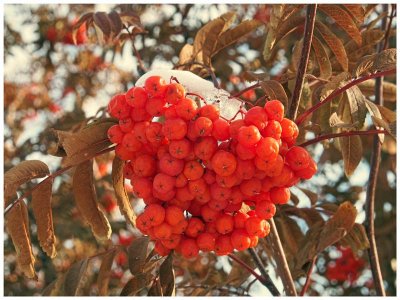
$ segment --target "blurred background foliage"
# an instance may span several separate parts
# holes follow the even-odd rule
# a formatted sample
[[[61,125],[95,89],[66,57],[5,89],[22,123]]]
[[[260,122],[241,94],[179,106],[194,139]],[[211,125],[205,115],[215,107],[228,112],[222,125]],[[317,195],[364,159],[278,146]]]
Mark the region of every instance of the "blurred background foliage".
[[[278,5],[187,4],[165,5],[91,5],[66,4],[62,5],[5,5],[4,42],[5,61],[4,88],[4,167],[5,171],[22,161],[29,159],[40,159],[47,163],[54,172],[60,165],[62,159],[46,155],[54,142],[47,129],[75,130],[88,118],[103,115],[105,106],[113,94],[125,91],[148,69],[177,67],[182,61],[179,56],[183,46],[194,43],[197,31],[210,21],[229,11],[237,13],[236,25],[247,19],[259,20],[260,27],[214,55],[210,65],[222,87],[233,94],[249,85],[245,81],[255,81],[253,72],[262,73],[264,78],[279,81],[290,100],[303,32],[302,22],[296,23],[300,16],[304,21],[304,8],[300,5],[287,5],[284,9],[294,16],[287,28],[274,43],[268,44],[268,37],[282,25],[276,20]],[[346,200],[354,204],[358,211],[357,223],[362,223],[366,217],[363,210],[372,144],[372,136],[361,137],[364,150],[361,162],[353,175],[347,178],[344,173],[341,152],[331,143],[326,142],[308,147],[318,163],[319,171],[315,178],[294,188],[291,204],[279,209],[275,218],[290,265],[293,266],[297,248],[304,246],[302,237],[315,222],[326,219]],[[104,246],[97,243],[90,231],[83,223],[73,202],[69,172],[56,179],[53,189],[53,216],[56,232],[58,256],[51,261],[38,246],[33,215],[29,210],[31,238],[37,262],[38,282],[23,277],[17,268],[14,248],[6,233],[4,243],[4,295],[38,295],[71,267],[76,262],[86,257],[94,256],[89,265],[82,294],[98,295],[95,276],[99,271],[101,259],[95,255],[104,251]],[[211,254],[203,254],[190,261],[175,258],[176,295],[265,295],[269,292],[243,269],[225,257],[219,258]],[[318,255],[309,291],[309,295],[374,295],[373,283],[365,249],[343,248],[341,242],[329,247]],[[391,137],[387,137],[383,145],[382,160],[378,178],[376,209],[376,237],[387,295],[396,295],[396,143]],[[382,13],[382,5],[357,5],[362,9],[354,8],[354,19],[361,37],[361,46],[355,51],[353,39],[323,10],[318,10],[317,21],[326,25],[346,48],[348,59],[348,72],[352,71],[363,56],[375,53],[377,44],[382,40],[384,32],[379,29],[380,21],[389,15]],[[128,226],[120,215],[115,202],[110,173],[113,154],[109,153],[96,158],[95,170],[96,186],[100,202],[107,213],[113,229],[112,244],[127,246],[139,235],[138,231]],[[122,31],[118,37],[104,43],[93,28],[79,28],[74,45],[72,29],[81,16],[90,11],[125,12],[138,17],[130,28],[131,35]],[[322,42],[331,66],[331,73],[322,75],[316,51],[312,53],[300,109],[300,113],[310,106],[317,88],[344,70],[332,45]],[[118,295],[131,277],[126,254],[122,252],[115,257],[110,280],[110,295]],[[266,242],[262,242],[256,249],[281,290],[282,286],[274,271],[276,267]],[[385,100],[385,106],[395,111],[396,107],[395,79],[388,76]],[[314,126],[302,130],[302,140],[333,130],[322,127],[314,117]],[[211,80],[209,69],[201,66],[189,65],[180,68],[191,70]],[[242,95],[242,100],[253,101],[263,95],[266,90],[255,90]],[[389,48],[396,48],[396,23],[395,18],[389,36]],[[305,280],[304,273],[294,274],[296,287],[300,290]],[[373,100],[370,86],[366,85],[361,89],[367,98]],[[242,259],[252,266],[251,257],[246,253],[239,253]],[[147,290],[143,289],[136,294],[147,295]],[[137,202],[135,209],[140,210],[143,204]],[[266,39],[270,51],[265,55]],[[324,35],[317,32],[319,39],[324,41]],[[367,119],[366,128],[371,126],[371,121]],[[356,11],[363,13],[357,19]]]

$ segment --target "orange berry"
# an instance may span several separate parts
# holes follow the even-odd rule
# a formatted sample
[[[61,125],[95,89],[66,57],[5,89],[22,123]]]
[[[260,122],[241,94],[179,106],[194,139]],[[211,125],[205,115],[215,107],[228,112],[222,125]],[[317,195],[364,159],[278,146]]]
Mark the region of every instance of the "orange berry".
[[[234,248],[239,251],[243,251],[249,248],[251,243],[251,240],[246,230],[242,229],[236,229],[232,232],[231,237],[231,243]]]
[[[196,240],[198,246],[201,251],[213,251],[215,247],[215,235],[207,232],[202,232],[204,233],[199,234]]]
[[[172,234],[172,226],[165,222],[163,222],[163,223],[153,228],[153,232],[154,236],[158,239],[168,239]]]
[[[217,237],[215,245],[215,251],[218,256],[226,255],[233,252],[234,249],[232,245],[230,235],[219,235],[221,236]]]
[[[227,214],[220,214],[217,218],[216,223],[216,227],[217,231],[221,234],[225,234],[229,233],[233,230],[234,226],[234,220],[232,216]]]
[[[193,217],[189,219],[188,225],[185,232],[186,236],[194,238],[196,238],[199,234],[203,232],[205,228],[205,224],[198,218]]]
[[[222,150],[218,150],[213,156],[211,161],[212,167],[216,174],[223,176],[228,176],[234,173],[236,169],[237,162],[235,157],[232,153]]]
[[[196,240],[189,238],[186,238],[182,239],[180,244],[179,247],[181,253],[184,257],[188,259],[193,258],[197,256],[199,252],[199,248],[197,245]]]
[[[172,226],[174,226],[180,223],[184,218],[183,210],[179,207],[172,205],[173,206],[168,206],[165,210],[165,218],[166,222]]]

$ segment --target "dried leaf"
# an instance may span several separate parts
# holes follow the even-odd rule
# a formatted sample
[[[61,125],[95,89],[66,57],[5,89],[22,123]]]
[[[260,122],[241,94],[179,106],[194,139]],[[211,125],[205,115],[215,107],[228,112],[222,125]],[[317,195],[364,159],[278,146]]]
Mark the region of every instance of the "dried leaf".
[[[352,88],[347,89],[345,95],[347,100],[349,104],[349,111],[351,118],[353,124],[357,124],[357,129],[359,129],[363,127],[365,121],[367,109],[366,104],[366,100],[364,96],[360,90],[357,86],[350,87]]]
[[[33,255],[31,244],[29,236],[29,227],[27,223],[28,221],[26,218],[26,206],[24,202],[20,201],[12,207],[9,211],[5,216],[5,223],[6,229],[11,238],[15,248],[17,255],[17,259],[18,265],[21,270],[26,277],[30,278],[37,278],[34,267],[35,259]]]
[[[127,24],[129,28],[129,26],[134,26],[142,29],[143,27],[141,23],[139,15],[137,14],[133,11],[125,11],[119,14],[119,15],[123,23]]]
[[[378,108],[384,120],[385,120],[389,123],[395,122],[397,120],[396,113],[393,111],[385,107],[380,105],[376,105]]]
[[[396,68],[396,49],[387,49],[375,55],[369,55],[363,58],[356,68],[353,73],[355,77],[359,77],[364,74],[369,74],[374,73],[380,71],[384,71],[394,69]]]
[[[71,267],[66,274],[64,282],[64,292],[65,296],[76,296],[79,290],[81,281],[83,277],[84,276],[88,266],[88,259],[84,259],[82,260],[77,262],[71,266]]]
[[[359,164],[361,160],[363,155],[363,151],[362,142],[360,136],[353,135],[352,136],[339,137],[339,143],[344,163],[344,170],[347,177],[351,176]],[[340,130],[341,132],[346,131],[344,130]]]
[[[77,44],[77,42],[76,37],[80,27],[85,23],[87,23],[91,20],[93,20],[93,15],[95,15],[91,12],[89,13],[87,13],[81,16],[79,20],[75,23],[72,29],[72,38],[75,45]]]
[[[354,225],[347,235],[343,237],[340,241],[340,243],[344,246],[350,246],[353,252],[357,252],[359,250],[364,250],[369,248],[370,246],[368,238],[366,233],[365,228],[362,224],[355,223]]]
[[[163,296],[160,284],[158,280],[155,280],[149,290],[147,296]],[[192,296],[193,296],[192,292],[191,295]]]
[[[121,31],[123,28],[122,20],[121,19],[119,15],[116,11],[113,11],[108,14],[108,18],[110,22],[112,32],[114,37],[118,35]]]
[[[350,74],[347,72],[343,72],[331,78],[329,82],[325,84],[320,94],[320,101],[322,101],[328,97],[334,91],[342,87],[347,84],[349,79],[350,79]],[[340,99],[341,95],[336,98]]]
[[[396,102],[397,97],[397,89],[396,84],[394,84],[390,82],[384,81],[383,84],[383,97],[384,101],[387,101]],[[375,94],[375,88],[376,80],[372,79],[370,79],[358,84],[358,86],[362,92],[365,96],[374,96]]]
[[[244,80],[245,80],[249,82],[260,81],[265,81],[269,79],[270,77],[270,75],[266,73],[257,73],[250,71],[244,71],[242,75]]]
[[[348,60],[347,56],[346,51],[342,42],[328,27],[321,22],[320,21],[316,21],[315,26],[316,24],[316,29],[320,34],[336,58],[343,70],[346,71],[348,70]]]
[[[330,127],[335,128],[343,128],[352,129],[356,127],[356,124],[354,123],[346,123],[340,118],[336,112],[334,112],[329,118],[329,123]]]
[[[173,267],[173,256],[170,254],[161,265],[160,268],[160,282],[162,290],[164,296],[174,296],[175,294],[175,273]]]
[[[104,41],[107,42],[108,42],[109,39],[111,34],[112,28],[111,22],[108,16],[105,12],[96,12],[93,16],[93,20],[95,25],[100,29],[104,36]]]
[[[319,77],[323,79],[329,79],[332,75],[332,67],[330,61],[329,56],[321,42],[315,35],[312,40],[312,45],[317,62],[319,66],[320,74],[319,72]]]
[[[146,261],[149,241],[149,237],[146,236],[135,239],[128,248],[129,269],[130,269],[131,274],[135,276],[143,272]]]
[[[22,162],[16,166],[5,172],[4,177],[4,186],[5,208],[9,205],[12,197],[16,195],[17,189],[23,184],[33,179],[37,178],[41,178],[46,176],[50,174],[48,166],[44,163],[38,160],[28,160]]]
[[[93,159],[79,164],[76,168],[73,177],[73,191],[78,210],[79,210],[85,222],[89,224],[94,235],[100,241],[108,240],[111,235],[111,228],[109,223],[103,212],[100,209],[96,199],[97,199],[94,183],[93,170]]]
[[[40,184],[37,189],[32,192],[32,205],[33,213],[35,217],[37,226],[37,233],[39,242],[44,252],[46,252],[49,257],[52,258],[56,256],[55,242],[55,238],[53,224],[51,203],[52,197],[52,180],[48,180],[45,182]]]
[[[368,110],[371,115],[373,121],[377,130],[382,129],[382,126],[378,123],[380,122],[376,122],[376,120],[382,120],[382,116],[379,109],[376,104],[368,100],[365,101]],[[379,134],[378,136],[381,143],[383,143],[385,135],[383,134]]]
[[[179,65],[182,65],[190,62],[192,58],[193,54],[193,46],[189,44],[185,44],[182,48],[179,55]]]
[[[343,5],[351,14],[355,19],[358,24],[362,24],[364,21],[364,16],[365,14],[363,6],[359,4],[343,4]]]
[[[123,171],[124,166],[125,162],[115,155],[112,166],[112,180],[115,193],[118,205],[121,213],[125,218],[126,221],[134,227],[136,226],[136,216],[133,209],[129,198],[125,189]]]
[[[375,52],[375,46],[382,40],[384,36],[384,32],[379,29],[373,29],[367,30],[362,32],[362,38],[363,42],[361,47],[356,44],[353,40],[350,41],[345,45],[346,53],[348,53],[348,57],[349,61],[355,62],[359,61],[361,57],[365,56],[366,54],[370,54]]]
[[[152,278],[152,277],[151,273],[147,273],[145,274],[138,274],[134,277],[129,280],[124,287],[121,292],[120,296],[135,296],[142,290],[147,287],[147,286],[150,282]]]
[[[362,43],[362,38],[359,30],[357,26],[354,22],[350,14],[346,10],[342,9],[339,5],[325,4],[318,5],[318,9],[322,10],[325,14],[331,17],[360,47]]]
[[[283,87],[278,81],[273,80],[269,80],[265,81],[259,82],[266,95],[268,96],[270,100],[274,100],[275,99],[281,101],[285,108],[285,110],[288,106],[288,98],[286,93]]]
[[[101,265],[99,271],[97,279],[97,284],[99,291],[99,295],[102,296],[107,296],[108,292],[108,286],[110,278],[113,261],[117,253],[117,252],[116,248],[106,253],[103,257]]]

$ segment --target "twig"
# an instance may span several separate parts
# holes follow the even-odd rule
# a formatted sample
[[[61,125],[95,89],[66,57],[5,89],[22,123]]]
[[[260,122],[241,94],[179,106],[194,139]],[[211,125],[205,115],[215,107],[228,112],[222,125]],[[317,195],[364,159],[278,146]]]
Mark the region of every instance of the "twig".
[[[233,260],[239,264],[243,267],[250,273],[271,292],[271,294],[275,296],[280,296],[279,291],[276,295],[274,288],[276,289],[276,288],[271,281],[270,283],[264,278],[260,275],[255,272],[255,271],[239,258],[233,254],[228,254],[229,257]],[[271,283],[272,283],[272,285],[271,287]]]
[[[278,271],[280,274],[286,294],[289,296],[297,296],[297,294],[293,279],[289,268],[283,248],[273,218],[269,219],[271,229],[270,233],[267,237],[268,241],[271,243],[271,247],[274,253],[274,258],[278,266]]]
[[[259,83],[255,83],[257,84],[254,84],[246,88],[231,96],[228,98],[237,98],[241,96],[241,95],[250,90],[253,90],[261,86],[261,84]]]
[[[124,27],[128,33],[130,37],[132,43],[132,47],[135,53],[135,55],[138,61],[139,65],[139,66],[142,70],[142,71],[146,73],[147,72],[147,68],[145,67],[142,59],[140,54],[136,48],[134,42],[134,35],[130,32],[128,27],[125,24]]]
[[[313,106],[306,111],[296,119],[295,124],[299,125],[311,114],[323,105],[332,100],[343,92],[351,87],[356,85],[360,83],[371,79],[385,76],[389,75],[394,74],[396,73],[396,69],[391,69],[389,70],[388,70],[367,75],[363,77],[358,78],[351,81],[344,86],[334,91],[322,101]]]
[[[262,275],[266,281],[270,282],[270,286],[271,288],[270,290],[273,295],[276,296],[280,295],[279,291],[278,290],[274,284],[271,278],[267,272],[266,273],[265,267],[262,262],[260,258],[254,249],[255,248],[249,248],[248,250],[253,259],[254,262]]]
[[[375,135],[371,156],[370,171],[367,189],[365,209],[366,213],[365,226],[368,239],[371,247],[368,250],[369,259],[376,292],[378,296],[386,296],[380,266],[379,259],[375,237],[375,229],[374,225],[375,211],[375,198],[377,181],[380,163],[381,149],[381,144],[378,138]],[[383,105],[383,77],[381,77],[376,79],[375,90],[375,103],[379,105]],[[391,22],[389,22],[389,26],[387,29],[387,21],[385,17],[382,21],[381,28],[388,31],[390,30]],[[388,34],[385,34],[386,39],[381,46],[378,46],[378,52],[384,50],[387,45]],[[388,6],[386,3],[383,10],[386,12],[388,11]]]
[[[387,134],[389,133],[385,130],[370,130],[366,131],[350,131],[337,133],[322,135],[315,138],[307,141],[299,145],[301,147],[305,147],[314,144],[323,140],[331,139],[333,138],[346,136],[361,135],[370,135],[383,134]]]
[[[288,112],[288,119],[294,120],[296,117],[300,101],[303,87],[305,74],[307,69],[307,64],[308,64],[313,34],[317,7],[317,4],[308,4],[307,7],[305,24],[304,29],[304,37],[302,49],[301,56],[299,63],[297,72],[295,85],[292,97],[291,102],[290,108]]]
[[[311,277],[313,270],[314,265],[316,261],[317,256],[314,256],[310,264],[307,274],[306,280],[304,285],[300,293],[300,296],[304,296],[308,289],[311,283]]]

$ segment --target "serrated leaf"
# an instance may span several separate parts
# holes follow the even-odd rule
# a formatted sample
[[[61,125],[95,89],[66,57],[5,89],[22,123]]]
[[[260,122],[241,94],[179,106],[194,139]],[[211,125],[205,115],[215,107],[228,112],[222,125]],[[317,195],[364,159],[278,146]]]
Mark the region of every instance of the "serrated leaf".
[[[364,250],[369,248],[370,246],[368,238],[366,233],[365,228],[362,224],[355,223],[354,225],[347,235],[343,237],[340,241],[340,244],[344,246],[350,246],[353,252],[355,252],[355,253],[359,250]]]
[[[164,296],[174,296],[175,294],[175,273],[173,267],[173,256],[170,254],[161,265],[160,268],[160,283],[163,293]]]
[[[145,274],[138,274],[134,277],[129,280],[123,288],[121,292],[120,296],[135,296],[142,290],[147,287],[147,286],[150,282],[152,278],[152,277],[151,273],[147,273]]]
[[[52,199],[52,180],[48,180],[45,182],[40,184],[32,193],[32,205],[33,213],[35,217],[37,228],[37,234],[40,245],[50,258],[56,257],[55,238],[53,224],[51,201]]]
[[[88,266],[88,259],[84,259],[82,260],[77,262],[71,266],[71,267],[66,274],[64,282],[64,292],[65,296],[76,296],[79,290],[80,284],[83,277],[84,276]]]
[[[20,163],[9,170],[4,174],[4,187],[5,207],[7,207],[10,203],[11,198],[16,195],[17,189],[23,184],[33,179],[42,178],[50,174],[49,169],[47,165],[41,161],[37,160],[28,160]]]
[[[342,9],[339,5],[325,4],[318,5],[318,9],[322,10],[325,14],[331,17],[349,36],[355,41],[357,45],[362,45],[362,38],[358,26],[354,22],[350,14],[346,10]]]
[[[89,224],[94,235],[100,241],[108,240],[111,235],[111,227],[107,219],[104,214],[100,209],[98,204],[94,182],[93,169],[93,159],[82,163],[77,166],[74,173],[72,187],[76,204],[85,222]]]
[[[329,56],[321,42],[315,35],[312,40],[312,46],[314,51],[315,57],[319,66],[319,77],[323,79],[329,79],[332,75],[332,67],[330,61]]]
[[[27,213],[27,208],[24,202],[20,201],[13,206],[5,216],[5,223],[6,229],[11,238],[15,248],[17,255],[17,259],[18,265],[21,270],[26,277],[30,278],[37,278],[34,267],[35,259],[33,255],[29,234],[29,226],[28,221],[26,217]]]
[[[104,254],[101,265],[99,271],[97,279],[97,284],[100,296],[107,296],[108,292],[108,286],[110,278],[112,265],[117,252],[116,248]]]
[[[359,46],[352,40],[345,45],[346,52],[348,53],[348,58],[350,61],[357,62],[361,57],[371,53],[370,52],[374,53],[376,45],[382,40],[384,36],[384,32],[379,29],[372,29],[370,30],[364,31],[360,34],[362,34],[362,43],[361,47]]]
[[[363,154],[363,149],[361,140],[360,136],[352,135],[354,136],[347,136],[338,138],[341,151],[344,163],[344,170],[347,177],[351,176],[359,164],[362,158]]]
[[[136,239],[132,241],[131,245],[128,248],[128,253],[129,267],[131,274],[135,276],[143,272],[146,262],[148,247],[149,241],[149,237],[145,236]]]
[[[286,93],[283,87],[278,81],[272,80],[267,80],[265,81],[261,81],[260,84],[265,93],[269,98],[271,100],[277,100],[281,101],[285,108],[285,110],[288,106],[288,98]]]
[[[241,38],[248,34],[258,27],[262,25],[262,23],[256,20],[245,20],[237,26],[231,29],[229,29],[222,33],[217,40],[217,42],[213,51],[212,55],[214,55],[226,47],[236,42]]]
[[[371,74],[380,71],[384,71],[394,69],[396,68],[396,49],[387,49],[377,54],[371,55],[365,56],[367,57],[362,58],[360,62],[356,68],[353,73],[355,77],[359,77],[364,74]]]
[[[91,12],[89,13],[87,13],[81,16],[79,20],[75,23],[72,29],[72,38],[75,45],[77,44],[76,38],[77,32],[78,32],[80,27],[85,23],[87,23],[91,20],[93,19],[93,15],[95,15]]]
[[[125,218],[126,221],[134,227],[136,227],[136,216],[133,209],[129,198],[125,188],[123,170],[125,162],[115,155],[112,166],[112,175],[111,173],[112,178],[113,186],[118,205],[121,213]]]
[[[343,4],[343,5],[347,11],[349,11],[351,14],[355,19],[358,24],[362,24],[364,22],[364,18],[365,12],[363,6],[359,4]]]
[[[383,97],[384,101],[391,101],[395,102],[397,98],[397,89],[396,84],[394,84],[390,82],[384,81],[382,85],[383,85]],[[375,94],[375,88],[376,80],[374,79],[370,79],[358,84],[358,86],[362,92],[365,96],[374,96]]]

